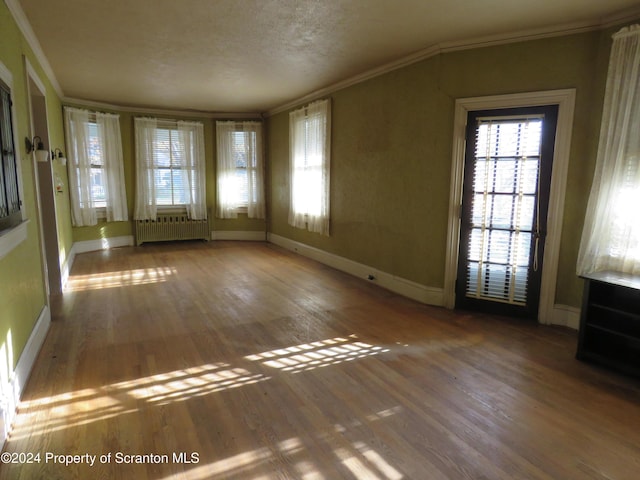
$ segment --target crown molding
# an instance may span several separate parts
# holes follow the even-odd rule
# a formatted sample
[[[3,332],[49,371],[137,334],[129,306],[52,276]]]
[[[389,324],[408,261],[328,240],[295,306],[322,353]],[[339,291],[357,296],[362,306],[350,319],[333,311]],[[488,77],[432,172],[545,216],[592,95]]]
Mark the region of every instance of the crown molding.
[[[24,37],[31,48],[38,62],[44,71],[49,81],[60,98],[64,95],[63,91],[45,54],[18,0],[5,0],[5,3]]]
[[[333,93],[340,90],[376,77],[444,53],[516,43],[577,34],[605,29],[640,19],[640,7],[636,7],[590,22],[578,22],[555,26],[480,37],[475,37],[462,40],[436,44],[370,70],[320,89],[267,111],[264,116],[268,117],[289,110],[299,105]]]
[[[580,22],[490,36],[478,37],[457,41],[439,43],[362,73],[314,91],[266,111],[264,116],[271,116],[293,108],[300,104],[314,100],[348,87],[427,59],[438,54],[470,49],[583,33],[612,27],[640,19],[640,5],[590,22]],[[164,114],[205,118],[223,119],[262,118],[262,114],[253,112],[247,113],[143,108],[97,102],[66,97],[18,0],[4,0],[7,6],[21,31],[56,92],[63,102],[76,104],[94,108],[103,108],[126,112],[145,113],[160,115]]]
[[[112,104],[108,103],[74,98],[70,97],[63,97],[62,100],[63,105],[84,107],[99,110],[106,110],[120,112],[125,112],[138,114],[161,115],[175,116],[197,118],[220,119],[236,120],[239,119],[262,119],[262,114],[258,112],[216,112],[196,110],[166,109]]]
[[[600,28],[609,28],[622,25],[622,24],[640,20],[640,6],[636,6],[631,8],[620,11],[614,14],[608,16],[602,19],[600,23]]]

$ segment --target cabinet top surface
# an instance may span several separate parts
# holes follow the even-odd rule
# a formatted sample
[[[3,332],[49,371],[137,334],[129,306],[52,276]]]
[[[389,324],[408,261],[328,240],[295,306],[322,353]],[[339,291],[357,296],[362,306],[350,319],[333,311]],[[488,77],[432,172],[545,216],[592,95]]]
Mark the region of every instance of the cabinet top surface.
[[[640,276],[611,271],[605,271],[601,272],[596,272],[583,275],[582,278],[594,281],[613,284],[626,287],[640,290]]]

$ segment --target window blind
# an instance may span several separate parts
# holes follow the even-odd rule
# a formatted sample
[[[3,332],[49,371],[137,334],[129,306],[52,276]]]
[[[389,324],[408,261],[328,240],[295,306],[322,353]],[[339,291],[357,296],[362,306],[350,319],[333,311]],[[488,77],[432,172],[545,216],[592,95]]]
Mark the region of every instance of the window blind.
[[[156,190],[156,199],[157,205],[171,206],[176,205],[186,205],[191,197],[188,191],[189,187],[187,167],[185,159],[187,145],[181,141],[177,128],[159,125],[154,134],[154,171]]]
[[[255,161],[255,155],[251,154],[256,151],[256,132],[252,131],[232,131],[233,145],[233,154],[235,165],[235,183],[238,206],[245,207],[248,205],[249,195],[249,181],[251,180],[255,183],[255,175],[249,176],[249,171],[256,168]],[[255,184],[251,186],[255,189]]]
[[[91,196],[93,207],[106,207],[106,191],[105,187],[104,154],[99,127],[95,120],[95,114],[89,114],[89,118],[93,117],[88,125],[89,137],[88,154],[91,167]],[[88,207],[92,205],[85,205]]]
[[[475,135],[476,145],[474,162],[471,231],[469,237],[466,294],[470,296],[521,305],[526,304],[529,268],[536,268],[535,252],[539,231],[536,212],[540,162],[540,145],[542,130],[542,118],[538,116],[524,116],[515,118],[478,118]],[[534,260],[531,266],[530,258],[533,247]]]

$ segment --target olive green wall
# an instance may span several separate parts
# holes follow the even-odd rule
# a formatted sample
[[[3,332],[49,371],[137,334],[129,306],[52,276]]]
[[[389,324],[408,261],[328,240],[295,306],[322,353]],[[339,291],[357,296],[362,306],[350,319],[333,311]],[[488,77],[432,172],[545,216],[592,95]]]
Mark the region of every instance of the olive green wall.
[[[561,246],[556,303],[578,307],[580,303],[582,284],[575,273],[578,246],[595,160],[611,32],[596,32],[438,54],[428,59],[332,93],[331,222],[331,235],[327,237],[294,228],[287,223],[289,197],[288,174],[288,112],[281,112],[268,119],[268,151],[271,215],[269,229],[271,233],[318,248],[429,287],[443,288],[444,280],[455,100],[459,98],[572,88],[577,90]]]
[[[61,109],[58,96],[3,2],[0,6],[0,30],[2,37],[0,44],[0,61],[11,71],[13,79],[12,95],[17,132],[15,136],[18,142],[16,149],[21,171],[22,197],[28,223],[26,240],[0,260],[0,352],[6,356],[0,359],[0,368],[14,368],[38,319],[46,304],[46,295],[40,251],[40,238],[34,170],[31,156],[25,152],[24,138],[29,136],[30,127],[25,60],[25,56],[46,88],[49,135],[50,145],[54,147],[63,145],[63,131],[61,117],[55,113]],[[56,209],[60,223],[58,235],[61,252],[68,252],[71,247],[71,228],[65,226],[65,215],[69,214],[62,198],[56,199]],[[66,176],[64,171],[55,167],[55,171],[63,174],[63,181]]]
[[[288,226],[288,111],[271,116],[267,121],[268,224],[242,216],[236,220],[213,219],[214,231],[268,231],[373,267],[380,270],[430,287],[443,288],[451,163],[454,104],[457,98],[575,87],[577,95],[563,225],[556,303],[579,307],[582,284],[574,272],[583,218],[594,168],[611,34],[615,29],[492,47],[444,53],[333,93],[331,189],[331,236],[325,237]],[[0,260],[0,349],[13,369],[46,303],[41,257],[33,161],[19,141],[24,205],[29,222],[27,240]],[[61,101],[3,2],[0,8],[0,59],[13,75],[13,97],[19,140],[29,134],[29,115],[23,55],[27,57],[46,87],[50,146],[65,151]],[[64,192],[55,196],[61,264],[65,262],[74,242],[133,235],[133,222],[100,222],[96,227],[72,228],[69,211],[68,179],[66,168],[54,162],[53,171],[63,180]],[[106,109],[120,114],[129,212],[133,217],[135,172],[133,117],[149,113]],[[215,204],[215,119],[192,117],[205,123],[207,170],[207,203],[213,212]]]
[[[249,219],[246,214],[239,214],[237,219],[224,219],[215,218],[216,180],[216,163],[215,120],[208,117],[190,117],[171,115],[161,115],[139,112],[89,107],[77,104],[67,104],[74,107],[119,114],[123,149],[124,173],[130,222],[108,222],[104,220],[99,220],[97,226],[85,227],[73,227],[73,240],[76,242],[123,236],[134,235],[133,217],[135,205],[135,149],[134,118],[138,116],[152,116],[158,118],[166,118],[195,121],[199,121],[204,124],[205,146],[207,203],[212,215],[210,222],[212,230],[221,231],[266,231],[266,220]]]

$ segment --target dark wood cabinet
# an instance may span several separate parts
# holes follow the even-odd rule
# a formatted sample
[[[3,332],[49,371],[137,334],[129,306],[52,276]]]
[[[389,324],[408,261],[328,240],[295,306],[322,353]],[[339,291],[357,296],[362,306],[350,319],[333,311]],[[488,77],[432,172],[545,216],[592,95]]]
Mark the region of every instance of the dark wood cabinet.
[[[640,277],[612,272],[600,272],[584,276],[585,283],[577,353],[576,357],[581,360],[592,361],[629,374],[640,376]]]

